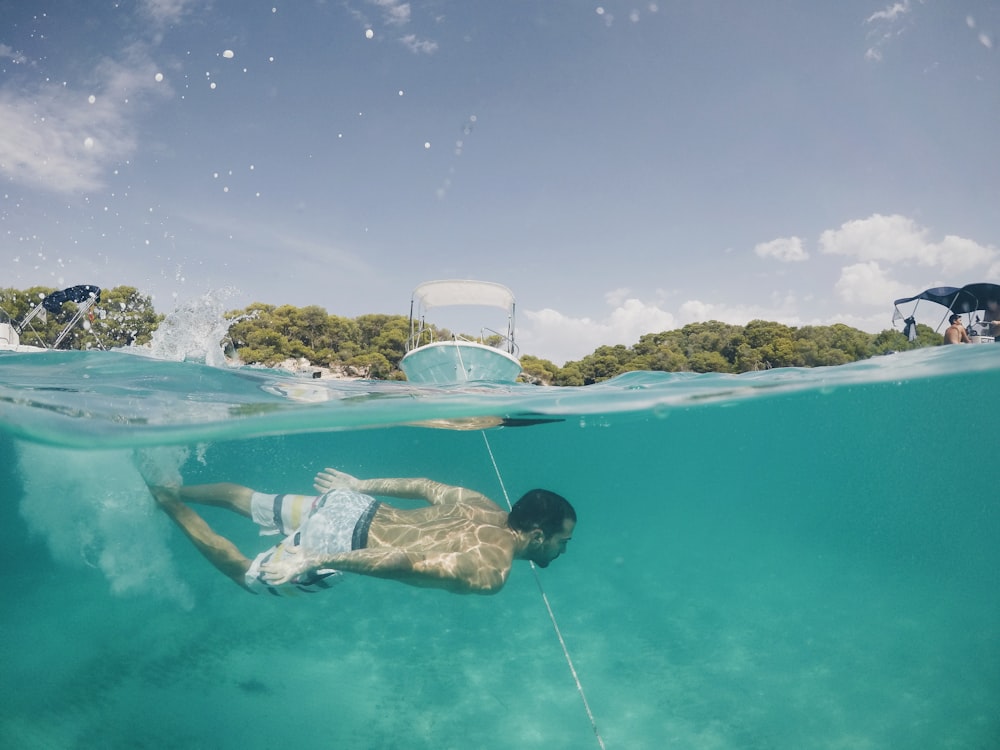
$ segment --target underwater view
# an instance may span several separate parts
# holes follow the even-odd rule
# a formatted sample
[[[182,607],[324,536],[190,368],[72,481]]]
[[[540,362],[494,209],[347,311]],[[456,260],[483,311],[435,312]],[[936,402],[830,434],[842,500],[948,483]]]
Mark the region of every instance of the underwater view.
[[[993,437],[999,420],[1000,346],[921,349],[837,367],[722,375],[637,372],[581,389],[486,383],[446,386],[310,378],[153,351],[1,353],[0,359],[0,443],[3,477],[0,746],[15,748],[566,748],[986,748],[1000,737],[1000,523]],[[312,493],[313,476],[327,466],[362,477],[425,477],[479,491],[502,505],[534,487],[551,488],[574,503],[579,521],[567,552],[544,571],[516,560],[506,587],[494,597],[463,596],[355,575],[328,591],[294,597],[251,596],[216,571],[156,506],[142,477],[151,473],[187,484],[234,481],[268,493]],[[246,519],[217,508],[198,506],[207,521],[251,558],[270,545]]]

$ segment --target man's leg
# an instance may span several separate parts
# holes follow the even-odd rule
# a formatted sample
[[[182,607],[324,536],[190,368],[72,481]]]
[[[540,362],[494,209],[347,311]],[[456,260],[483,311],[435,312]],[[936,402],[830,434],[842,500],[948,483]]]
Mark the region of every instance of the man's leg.
[[[251,517],[251,501],[254,491],[250,488],[241,485],[230,483],[218,483],[213,484],[182,486],[178,488],[178,498],[183,501],[212,506],[226,508],[249,518]]]
[[[179,526],[205,558],[209,560],[215,567],[242,587],[246,588],[245,575],[252,562],[243,555],[233,543],[214,532],[201,517],[179,499],[178,490],[174,488],[150,487],[151,492],[161,508]],[[223,502],[206,502],[212,505],[229,505]],[[207,485],[203,487],[212,487],[215,485]],[[239,509],[233,505],[234,511]],[[194,487],[186,489],[198,489]]]

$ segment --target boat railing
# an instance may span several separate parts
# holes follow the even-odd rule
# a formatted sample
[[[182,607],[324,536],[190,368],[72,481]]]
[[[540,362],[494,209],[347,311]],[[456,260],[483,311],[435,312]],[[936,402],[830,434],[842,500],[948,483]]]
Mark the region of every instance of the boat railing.
[[[411,333],[407,340],[406,350],[410,351],[435,341],[434,330],[432,327],[426,325],[425,321],[421,318],[417,324],[411,320]]]
[[[9,322],[0,322],[0,346],[13,347],[17,347],[20,343],[19,335],[12,324]]]
[[[489,328],[482,328],[480,335],[481,338],[480,343],[492,346],[515,356],[518,348],[513,339],[509,334],[505,334]],[[491,339],[491,343],[486,342]]]
[[[447,337],[442,337],[442,340],[462,341],[471,343],[475,343],[504,351],[516,357],[518,349],[511,336],[486,327],[481,329],[478,337],[471,336],[464,334],[451,334]],[[436,330],[432,326],[419,325],[413,332],[407,342],[407,352],[440,340],[435,336]]]

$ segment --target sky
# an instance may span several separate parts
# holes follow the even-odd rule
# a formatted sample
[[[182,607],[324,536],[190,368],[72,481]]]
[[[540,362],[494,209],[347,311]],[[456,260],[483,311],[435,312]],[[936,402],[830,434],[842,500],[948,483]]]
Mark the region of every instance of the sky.
[[[255,303],[323,306],[331,315],[409,314],[411,292],[421,281],[470,277],[506,284],[516,296],[519,351],[564,364],[605,345],[633,345],[642,335],[711,319],[740,325],[757,318],[797,326],[842,323],[874,333],[892,327],[893,300],[936,286],[1000,280],[1000,8],[996,0],[839,0],[835,3],[788,0],[660,0],[656,2],[489,0],[94,0],[90,2],[0,0],[0,287],[135,286],[163,313],[207,294],[225,294],[231,310]]]

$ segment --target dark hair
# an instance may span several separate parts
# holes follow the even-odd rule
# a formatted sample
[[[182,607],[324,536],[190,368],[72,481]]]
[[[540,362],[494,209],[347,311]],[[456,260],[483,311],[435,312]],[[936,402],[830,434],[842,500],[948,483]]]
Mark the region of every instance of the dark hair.
[[[961,320],[961,315],[956,313],[955,313],[950,316],[949,321],[950,323],[954,323],[957,320]]]
[[[576,522],[576,512],[566,499],[556,493],[542,489],[533,489],[523,495],[513,506],[508,518],[508,524],[513,530],[528,531],[538,528],[548,537],[562,530],[566,519]]]

